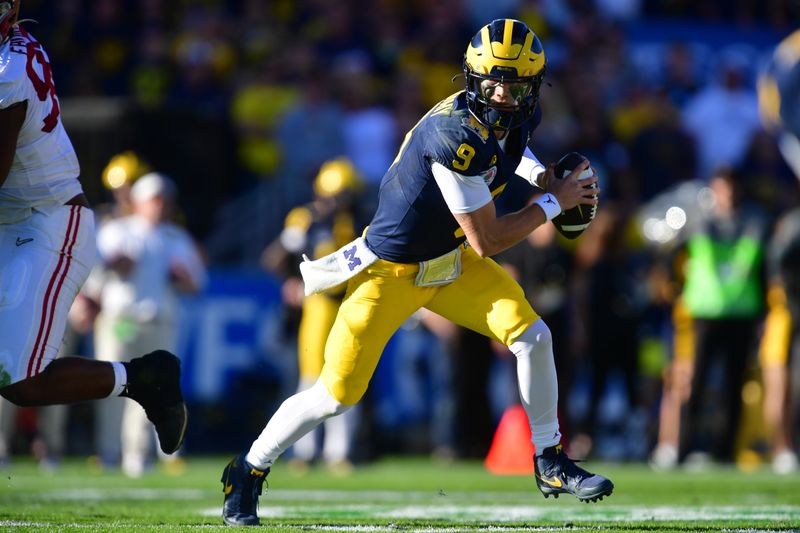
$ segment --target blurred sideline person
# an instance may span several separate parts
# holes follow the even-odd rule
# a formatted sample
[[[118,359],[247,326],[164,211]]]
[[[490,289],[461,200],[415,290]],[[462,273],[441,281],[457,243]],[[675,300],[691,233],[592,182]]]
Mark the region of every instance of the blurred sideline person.
[[[168,222],[177,190],[172,180],[161,174],[152,172],[138,178],[130,188],[131,215],[108,220],[99,228],[97,241],[102,264],[95,266],[82,291],[82,296],[91,300],[99,311],[94,328],[97,359],[112,362],[128,362],[132,354],[162,347],[173,352],[176,347],[179,316],[178,295],[197,293],[207,279],[204,264],[189,234],[183,229]],[[97,432],[98,450],[103,464],[115,464],[120,454],[123,472],[130,477],[139,477],[144,471],[151,453],[152,436],[144,412],[139,405],[120,399],[112,399],[97,406]]]
[[[743,199],[741,178],[730,167],[719,167],[708,181],[714,200],[686,225],[686,240],[680,248],[686,255],[685,280],[680,298],[676,301],[673,316],[675,328],[675,356],[665,379],[658,443],[651,457],[653,467],[664,469],[674,467],[682,457],[690,467],[701,466],[711,458],[732,462],[742,405],[741,394],[748,363],[756,348],[760,321],[763,316],[765,297],[764,279],[765,251],[764,243],[770,229],[769,219],[763,211]],[[722,410],[711,417],[706,408],[710,390],[718,395]],[[715,364],[722,368],[722,385],[717,391],[710,377]]]
[[[76,357],[56,358],[63,337],[69,308],[94,263],[96,251],[94,217],[78,180],[79,168],[77,157],[60,119],[60,110],[48,57],[40,43],[18,24],[18,1],[0,1],[0,395],[20,407],[72,403],[123,395],[140,403],[157,429],[162,451],[173,452],[182,444],[187,424],[187,412],[180,388],[180,361],[169,352],[158,350],[126,363],[107,363]]]
[[[388,339],[412,313],[421,307],[506,344],[516,356],[520,396],[530,422],[536,452],[535,481],[545,496],[569,493],[585,501],[595,501],[612,493],[612,481],[581,469],[563,453],[557,413],[558,389],[550,331],[525,298],[522,289],[503,268],[488,257],[521,242],[535,228],[578,204],[597,205],[597,198],[582,186],[598,182],[596,174],[579,183],[576,177],[590,166],[586,159],[564,179],[555,179],[552,165],[545,170],[529,147],[530,137],[542,117],[538,105],[539,88],[545,73],[545,56],[539,39],[523,22],[500,18],[483,27],[470,41],[464,60],[466,88],[439,102],[408,132],[395,160],[382,180],[377,211],[365,235],[319,261],[301,263],[307,294],[347,282],[347,290],[327,342],[322,376],[312,387],[289,398],[279,408],[249,451],[234,458],[223,470],[224,522],[230,525],[258,525],[257,500],[271,466],[287,448],[326,419],[344,413],[362,398]],[[539,198],[521,210],[498,218],[493,200],[515,173],[544,190]]]
[[[775,473],[786,474],[798,471],[797,442],[797,419],[800,406],[800,206],[781,216],[770,244],[768,263],[770,274],[769,307],[761,349],[761,361],[765,388],[764,415],[772,441],[772,466]],[[800,29],[787,36],[776,48],[765,70],[760,74],[758,82],[759,108],[762,120],[769,131],[776,135],[780,151],[797,178],[800,179]]]
[[[321,167],[313,183],[314,201],[294,208],[287,215],[284,228],[278,239],[265,250],[262,263],[266,269],[284,277],[282,291],[285,306],[301,308],[297,345],[299,373],[298,393],[308,389],[319,379],[324,362],[325,344],[344,295],[344,289],[304,297],[301,277],[297,266],[305,254],[312,259],[324,257],[356,238],[363,224],[357,211],[357,199],[364,186],[362,179],[351,162],[344,157],[327,161]],[[319,455],[333,473],[346,474],[352,469],[350,454],[359,416],[359,409],[351,409],[342,416],[329,418],[319,429],[310,432],[294,444],[291,465],[294,473],[302,474]],[[322,450],[316,449],[322,436]]]

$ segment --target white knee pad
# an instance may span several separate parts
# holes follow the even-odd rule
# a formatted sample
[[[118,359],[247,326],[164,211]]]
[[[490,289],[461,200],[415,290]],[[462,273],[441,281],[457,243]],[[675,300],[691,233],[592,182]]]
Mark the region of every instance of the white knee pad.
[[[317,401],[316,406],[316,412],[322,417],[327,418],[341,414],[348,410],[353,406],[341,403],[331,396],[321,379],[318,379],[314,385],[308,391],[313,392],[314,396]]]
[[[509,348],[518,358],[522,356],[535,356],[540,353],[544,353],[548,355],[552,352],[553,344],[552,333],[544,320],[540,318],[524,331]]]

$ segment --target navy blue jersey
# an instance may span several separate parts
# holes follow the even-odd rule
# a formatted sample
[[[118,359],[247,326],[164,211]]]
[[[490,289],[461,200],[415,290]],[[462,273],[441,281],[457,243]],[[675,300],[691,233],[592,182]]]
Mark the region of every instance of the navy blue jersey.
[[[431,166],[434,161],[464,176],[482,175],[490,190],[493,198],[500,194],[518,166],[531,134],[540,121],[541,115],[538,107],[533,118],[521,127],[510,131],[503,151],[494,134],[475,119],[468,110],[465,94],[462,90],[436,104],[406,136],[396,159],[382,179],[377,210],[368,230],[366,238],[368,245],[380,259],[403,263],[410,263],[428,260],[449,252],[465,241],[464,233],[451,213],[433,176]]]

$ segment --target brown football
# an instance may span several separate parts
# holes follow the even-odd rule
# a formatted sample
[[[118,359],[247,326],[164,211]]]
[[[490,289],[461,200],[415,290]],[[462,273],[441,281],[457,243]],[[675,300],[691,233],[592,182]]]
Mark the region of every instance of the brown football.
[[[574,239],[581,235],[595,217],[597,206],[582,204],[563,212],[551,220],[560,233],[565,237],[569,239]],[[576,152],[570,152],[562,157],[557,163],[555,167],[555,177],[558,179],[563,179],[567,176],[586,158],[582,155]],[[592,176],[593,171],[590,167],[583,171],[578,179],[585,179]],[[587,185],[587,188],[597,188],[597,184]]]

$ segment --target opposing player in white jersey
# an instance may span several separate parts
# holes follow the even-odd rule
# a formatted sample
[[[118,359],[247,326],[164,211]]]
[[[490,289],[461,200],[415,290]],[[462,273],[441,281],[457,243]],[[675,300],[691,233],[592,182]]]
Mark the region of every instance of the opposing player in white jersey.
[[[78,402],[119,395],[128,397],[140,403],[157,430],[161,447],[167,454],[178,450],[186,432],[187,414],[179,385],[180,363],[175,356],[162,349],[125,363],[109,363],[77,357],[55,358],[64,333],[68,310],[95,261],[96,245],[94,218],[78,180],[79,166],[76,155],[60,119],[60,110],[48,57],[39,42],[17,23],[19,0],[0,0],[0,395],[21,407]]]

